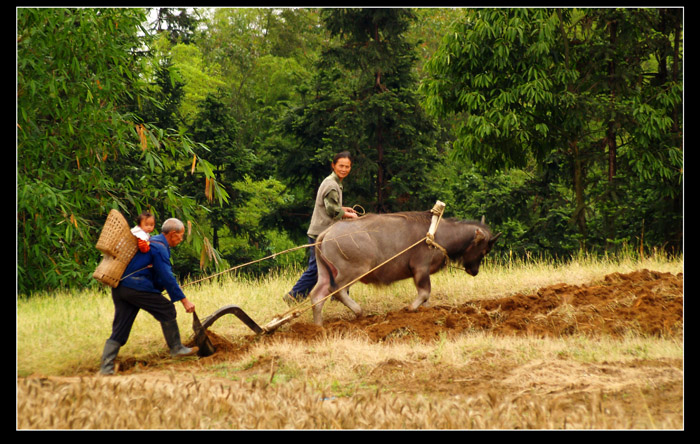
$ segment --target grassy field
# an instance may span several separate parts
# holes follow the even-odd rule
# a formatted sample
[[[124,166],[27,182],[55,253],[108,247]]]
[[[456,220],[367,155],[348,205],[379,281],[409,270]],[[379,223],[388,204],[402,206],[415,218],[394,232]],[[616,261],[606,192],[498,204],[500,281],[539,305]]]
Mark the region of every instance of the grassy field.
[[[683,428],[683,339],[632,335],[617,338],[576,335],[556,338],[504,337],[478,332],[447,340],[374,343],[353,335],[330,335],[311,343],[282,340],[253,342],[233,359],[204,362],[194,357],[173,363],[168,357],[159,324],[144,311],[138,316],[127,345],[122,348],[118,359],[136,362],[127,375],[94,379],[104,342],[110,336],[113,307],[107,289],[45,295],[17,300],[18,428],[312,428],[429,428],[489,428],[498,429],[529,428]],[[553,261],[487,261],[475,279],[458,270],[445,270],[433,276],[432,304],[455,306],[476,299],[500,298],[560,283],[576,285],[597,281],[609,274],[646,269],[677,274],[683,271],[683,258],[669,259],[659,254],[641,259],[631,256],[600,259],[584,256],[560,264]],[[289,290],[302,270],[291,270],[254,280],[229,275],[184,288],[187,296],[195,303],[200,320],[223,305],[238,304],[261,326],[288,309],[280,297]],[[406,281],[385,288],[355,285],[350,293],[369,315],[401,310],[415,297],[413,283]],[[215,323],[210,331],[232,343],[243,342],[252,332],[236,318],[228,315]],[[325,318],[354,318],[341,304],[330,302],[325,305]],[[97,398],[100,392],[107,393],[99,407],[80,409],[65,399]],[[191,337],[191,317],[177,304],[179,326],[184,340]],[[132,417],[94,413],[118,409],[144,403],[143,412]],[[154,414],[154,406],[175,404],[170,412]],[[297,322],[311,322],[311,313],[307,310]],[[134,394],[150,390],[150,402]],[[682,399],[659,399],[664,391]]]

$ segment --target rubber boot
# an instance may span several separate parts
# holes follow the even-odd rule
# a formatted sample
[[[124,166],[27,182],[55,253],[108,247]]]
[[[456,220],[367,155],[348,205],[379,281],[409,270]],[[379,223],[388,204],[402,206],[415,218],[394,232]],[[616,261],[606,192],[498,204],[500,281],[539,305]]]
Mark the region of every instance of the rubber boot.
[[[105,375],[114,375],[114,361],[117,356],[121,346],[121,344],[114,340],[108,339],[105,344],[101,361],[100,374]]]
[[[171,357],[186,356],[193,354],[196,351],[191,348],[185,347],[181,342],[179,329],[176,318],[174,320],[161,323],[162,328],[165,339],[170,351]]]

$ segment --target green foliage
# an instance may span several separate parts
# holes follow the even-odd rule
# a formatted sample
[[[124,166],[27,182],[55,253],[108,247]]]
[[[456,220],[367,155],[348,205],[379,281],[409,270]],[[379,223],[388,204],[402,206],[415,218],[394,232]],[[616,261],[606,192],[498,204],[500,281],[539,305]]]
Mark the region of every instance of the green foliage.
[[[124,111],[121,105],[131,92],[126,85],[135,81],[132,74],[137,62],[129,53],[139,43],[133,38],[143,18],[143,10],[103,10],[98,12],[80,9],[18,9],[18,100],[17,145],[18,165],[18,281],[20,291],[65,285],[78,281],[86,284],[90,278],[84,267],[95,260],[88,243],[97,229],[97,218],[104,218],[109,208],[125,205],[123,197],[137,191],[132,180],[116,181],[103,174],[105,163],[138,149],[134,115]]]
[[[655,181],[654,194],[664,199],[667,214],[663,224],[677,251],[680,246],[682,160],[680,107],[682,95],[679,50],[681,26],[679,9],[603,9],[585,10],[539,9],[475,9],[454,23],[426,68],[430,74],[421,86],[429,112],[452,121],[455,129],[454,157],[467,165],[472,163],[497,176],[499,171],[526,171],[534,176],[526,186],[527,193],[544,199],[532,208],[547,208],[546,213],[514,218],[529,227],[519,235],[559,255],[577,248],[608,248],[633,240],[629,229],[640,230],[639,210],[650,202],[636,207],[632,219],[624,203],[642,204],[646,196],[636,194]],[[522,204],[512,201],[513,196],[503,193],[504,206],[517,215]],[[502,184],[493,184],[492,192],[511,188]],[[576,227],[576,233],[569,232],[572,225]]]
[[[456,122],[456,152],[478,160],[480,164],[492,169],[525,166],[531,158],[541,160],[556,141],[558,122],[555,111],[559,104],[558,92],[563,90],[561,81],[576,76],[561,63],[554,63],[553,53],[556,43],[558,23],[551,17],[557,17],[548,9],[487,9],[471,11],[468,17],[456,23],[444,37],[440,48],[425,67],[433,76],[421,86],[427,97],[425,103],[428,110],[437,115],[460,115]]]
[[[181,43],[188,44],[193,42],[197,26],[199,22],[197,10],[195,8],[192,12],[186,8],[157,8],[156,18],[153,24],[158,33],[166,35],[170,42],[174,44]]]
[[[183,118],[186,123],[191,123],[196,115],[197,109],[202,101],[210,94],[216,93],[217,90],[225,85],[224,81],[220,79],[216,76],[215,67],[205,65],[200,49],[193,45],[183,44],[178,44],[169,49],[169,56],[177,74],[176,81],[180,81],[185,85],[184,90],[185,94],[180,105],[180,111]]]
[[[425,203],[418,199],[418,191],[425,186],[426,166],[438,158],[432,136],[435,131],[434,122],[426,116],[420,107],[416,93],[417,81],[412,69],[416,58],[414,44],[404,38],[413,18],[412,11],[403,9],[323,9],[321,17],[332,38],[331,43],[322,53],[315,78],[309,89],[316,95],[290,111],[281,122],[284,133],[293,135],[299,142],[294,152],[280,153],[283,158],[282,176],[296,183],[318,184],[329,171],[329,161],[338,151],[349,150],[355,158],[352,173],[345,186],[345,200],[379,212],[403,210],[424,207]]]
[[[659,246],[678,252],[683,245],[683,9],[673,8],[536,9],[274,8],[159,9],[154,29],[145,29],[148,10],[133,8],[18,8],[17,13],[17,272],[19,293],[91,284],[91,273],[101,257],[93,246],[109,209],[117,208],[130,220],[146,208],[154,212],[159,222],[174,215],[189,223],[192,234],[173,252],[175,271],[184,278],[253,260],[303,243],[317,186],[329,172],[330,158],[340,150],[351,150],[356,161],[345,184],[345,204],[359,204],[369,211],[426,210],[438,199],[445,201],[451,216],[486,220],[494,230],[505,232],[495,254],[569,256],[584,248],[592,252]],[[304,252],[251,267],[250,273],[265,273],[275,266],[304,262]]]
[[[149,97],[150,92],[143,78],[138,75],[144,68],[144,59],[140,49],[145,41],[145,11],[141,9],[84,9],[20,8],[17,12],[18,108],[17,133],[17,266],[18,290],[22,293],[43,289],[94,283],[90,275],[101,258],[94,245],[107,213],[114,207],[132,221],[142,209],[152,208],[161,221],[172,215],[194,223],[196,235],[198,226],[193,218],[198,206],[193,200],[183,195],[168,177],[182,159],[191,158],[197,145],[184,134],[142,121],[138,113],[140,101]]]

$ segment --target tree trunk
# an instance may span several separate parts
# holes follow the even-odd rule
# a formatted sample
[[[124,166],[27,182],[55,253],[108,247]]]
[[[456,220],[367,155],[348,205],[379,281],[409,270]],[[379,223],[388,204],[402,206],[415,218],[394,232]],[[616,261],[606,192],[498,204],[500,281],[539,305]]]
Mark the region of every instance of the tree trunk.
[[[614,178],[616,174],[617,159],[616,158],[617,149],[616,142],[616,133],[615,129],[616,125],[615,117],[617,88],[616,69],[616,63],[614,55],[610,60],[608,64],[609,106],[609,114],[605,139],[608,151],[608,187],[607,200],[614,200]],[[604,227],[607,239],[615,239],[616,210],[607,211],[604,217]],[[609,40],[610,46],[610,51],[615,55],[617,36],[617,22],[614,20],[608,23],[610,36]],[[606,240],[606,249],[610,249],[613,246]]]
[[[377,190],[377,202],[376,209],[377,213],[382,213],[386,211],[384,199],[385,183],[385,176],[384,171],[385,167],[384,162],[384,151],[382,139],[382,135],[381,116],[378,116],[377,129],[377,180],[376,184]]]
[[[674,48],[672,72],[672,78],[674,82],[679,82],[679,54],[682,16],[682,12],[676,12],[674,23]],[[675,253],[683,253],[683,226],[681,221],[672,237],[671,250]],[[679,148],[683,151],[683,143],[682,130],[680,126],[678,113],[679,107],[675,106],[672,114],[673,122],[673,130],[678,142]],[[683,189],[681,186],[681,192],[677,194],[673,200],[673,209],[676,214],[682,214],[683,208]]]
[[[612,184],[616,171],[616,142],[615,123],[614,118],[616,93],[615,64],[614,56],[609,63],[609,77],[610,97],[609,101],[610,105],[610,117],[608,121],[607,134],[606,136],[608,148],[608,182]],[[610,34],[610,49],[614,51],[616,44],[617,23],[612,21],[609,28]]]
[[[570,146],[574,164],[573,177],[576,205],[573,216],[573,220],[582,236],[581,248],[584,248],[587,235],[585,216],[584,178],[584,172],[583,161],[580,154],[580,150],[578,145],[578,141],[571,141]]]
[[[381,213],[386,212],[385,201],[384,202],[386,184],[383,140],[381,115],[377,115],[377,127],[376,131],[377,151],[377,204],[376,209],[377,213]],[[380,94],[386,90],[381,83],[382,72],[378,70],[375,74],[375,85],[374,94]],[[378,30],[378,25],[375,24],[374,29],[374,36],[375,44],[379,45],[380,40]]]
[[[681,23],[682,18],[679,18],[674,21],[674,50],[672,72],[672,78],[674,82],[679,82],[679,51],[680,45]],[[673,112],[673,131],[678,136],[679,144],[682,150],[682,144],[683,138],[682,138],[679,124],[678,111],[678,106],[675,106]]]

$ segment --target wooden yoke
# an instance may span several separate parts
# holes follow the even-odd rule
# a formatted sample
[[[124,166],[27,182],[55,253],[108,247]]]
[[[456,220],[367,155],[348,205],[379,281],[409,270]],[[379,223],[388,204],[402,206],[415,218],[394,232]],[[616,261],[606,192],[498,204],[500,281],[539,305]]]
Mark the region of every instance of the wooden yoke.
[[[440,218],[442,217],[446,204],[438,200],[430,211],[433,214],[430,227],[428,233],[433,238]]]
[[[446,204],[438,200],[430,211],[433,214],[430,226],[427,234],[426,235],[426,242],[429,246],[437,248],[441,250],[443,254],[447,257],[447,253],[445,249],[440,245],[435,242],[434,237],[436,231],[443,214]]]

